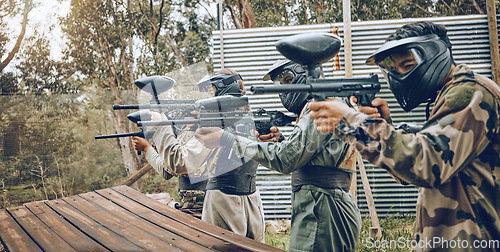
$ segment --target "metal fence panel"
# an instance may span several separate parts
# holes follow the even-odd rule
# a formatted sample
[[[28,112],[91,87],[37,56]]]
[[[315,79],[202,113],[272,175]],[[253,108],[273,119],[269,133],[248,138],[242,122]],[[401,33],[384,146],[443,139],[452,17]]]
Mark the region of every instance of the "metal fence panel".
[[[354,77],[366,77],[373,73],[378,74],[382,85],[382,90],[377,96],[388,99],[391,110],[391,115],[395,123],[402,122],[425,122],[425,105],[420,106],[409,113],[405,113],[401,108],[390,91],[378,68],[364,64],[365,59],[380,46],[388,35],[404,24],[419,21],[430,21],[445,25],[453,47],[453,55],[457,63],[466,63],[476,72],[491,78],[491,67],[487,19],[486,15],[460,16],[444,17],[352,22],[352,51],[353,73]],[[264,85],[273,83],[263,81],[262,77],[276,60],[285,58],[275,49],[275,42],[282,38],[302,33],[317,32],[333,32],[337,30],[340,37],[343,37],[343,23],[244,29],[223,31],[223,57],[224,67],[234,69],[242,75],[247,89],[252,85]],[[378,215],[383,216],[399,213],[414,214],[417,197],[417,189],[413,186],[404,186],[396,183],[390,175],[382,169],[366,163],[367,174],[372,190]],[[260,166],[258,170],[257,182],[262,198],[266,220],[288,218],[290,217],[291,188],[290,175],[284,175]],[[275,110],[286,111],[275,93],[265,95],[249,95],[252,110],[260,108]],[[339,53],[340,61],[340,70],[335,70],[337,66],[331,60],[323,65],[326,78],[341,78],[345,76],[344,65],[344,51],[342,47]],[[214,30],[212,40],[214,69],[221,69],[221,55],[220,32]],[[368,210],[365,197],[360,178],[358,172],[358,205],[363,215],[367,214]],[[287,136],[291,131],[290,127],[279,128]]]

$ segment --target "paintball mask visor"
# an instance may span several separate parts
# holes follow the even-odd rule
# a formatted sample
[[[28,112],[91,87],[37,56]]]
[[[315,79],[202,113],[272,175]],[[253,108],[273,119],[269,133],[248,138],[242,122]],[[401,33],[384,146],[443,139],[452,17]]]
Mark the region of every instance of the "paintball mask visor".
[[[404,77],[410,73],[413,69],[423,62],[423,57],[421,53],[415,48],[410,48],[408,49],[404,49],[396,50],[389,55],[385,57],[380,61],[375,63],[380,67],[385,76],[389,73],[400,77]]]
[[[435,42],[440,39],[436,34],[425,35],[426,36],[413,37],[397,40],[387,42],[368,58],[366,62],[367,65],[378,65],[388,81],[388,75],[401,80],[405,78],[421,65],[426,63],[429,57],[438,53],[439,49]]]
[[[203,78],[197,84],[198,87],[200,91],[210,91],[211,87],[215,87],[217,90],[226,88],[228,86],[234,83],[238,81],[236,80],[243,80],[243,79],[240,74],[235,75],[227,74],[221,74],[217,75],[213,75],[215,76],[208,75]]]
[[[286,68],[284,69],[278,74],[273,79],[276,85],[281,84],[285,85],[292,84],[293,80],[299,75],[305,73],[305,71],[301,65],[297,64],[296,64],[291,68]]]

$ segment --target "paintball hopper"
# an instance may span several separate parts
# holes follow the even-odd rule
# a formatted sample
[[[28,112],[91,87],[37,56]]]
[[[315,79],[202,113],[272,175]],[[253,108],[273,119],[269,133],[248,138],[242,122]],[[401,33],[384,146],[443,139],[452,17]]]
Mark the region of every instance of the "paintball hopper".
[[[142,78],[138,79],[135,81],[135,85],[139,87],[142,90],[151,94],[156,102],[157,100],[158,102],[158,94],[160,94],[168,90],[175,84],[175,80],[171,78],[164,76],[149,76]]]
[[[299,64],[308,66],[313,65],[318,65],[326,62],[338,53],[342,44],[341,38],[333,34],[325,33],[306,33],[292,36],[279,40],[276,44],[277,50],[285,57]]]
[[[127,118],[134,123],[137,124],[137,122],[142,121],[151,121],[151,115],[150,115],[148,110],[141,110],[129,114],[128,113]]]

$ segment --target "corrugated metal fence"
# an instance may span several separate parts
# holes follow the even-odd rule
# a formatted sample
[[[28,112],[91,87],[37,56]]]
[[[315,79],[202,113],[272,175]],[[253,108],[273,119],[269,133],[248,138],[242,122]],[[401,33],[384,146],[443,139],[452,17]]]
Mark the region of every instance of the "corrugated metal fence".
[[[352,22],[352,46],[353,76],[366,77],[371,73],[378,74],[383,87],[378,96],[386,99],[390,102],[391,114],[394,122],[425,122],[425,106],[421,106],[410,113],[405,113],[399,106],[387,86],[378,68],[364,65],[366,58],[380,46],[388,35],[392,33],[403,24],[422,20],[431,21],[445,25],[449,31],[448,34],[453,45],[453,54],[457,63],[466,63],[474,70],[491,78],[487,16],[483,15],[462,16],[358,22]],[[328,24],[285,27],[277,27],[229,30],[223,32],[223,58],[225,68],[233,68],[241,74],[247,88],[252,85],[273,84],[262,80],[263,75],[276,60],[285,58],[275,49],[275,42],[282,38],[300,33],[315,32],[334,32],[338,29],[338,34],[343,37],[343,23]],[[414,214],[417,197],[417,189],[413,186],[403,186],[397,183],[382,169],[366,163],[367,173],[375,201],[376,208],[379,216],[385,216],[389,214],[402,213]],[[263,167],[259,167],[257,179],[263,201],[266,220],[286,218],[290,218],[291,189],[290,175],[283,175]],[[285,111],[277,95],[250,95],[251,109],[261,108]],[[340,55],[340,71],[332,61],[323,64],[326,78],[342,78],[345,74],[344,69],[344,52],[341,48]],[[220,32],[216,30],[213,34],[213,54],[214,66],[216,70],[221,68]],[[368,210],[360,178],[358,173],[358,206],[363,214],[367,214]],[[287,136],[291,131],[291,127],[284,127],[279,129]]]

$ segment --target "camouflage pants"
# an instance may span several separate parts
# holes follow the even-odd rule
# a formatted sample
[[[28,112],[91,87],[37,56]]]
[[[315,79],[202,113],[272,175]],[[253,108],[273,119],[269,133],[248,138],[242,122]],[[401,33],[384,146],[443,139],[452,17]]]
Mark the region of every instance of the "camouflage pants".
[[[289,251],[354,251],[359,243],[361,227],[361,215],[357,207],[351,194],[340,189],[325,189],[310,185],[303,185],[299,191],[293,193],[292,198],[292,208],[291,233]]]
[[[181,208],[186,209],[190,209],[195,211],[199,211],[201,213],[205,196],[205,191],[201,190],[180,190],[178,191],[180,198],[181,196]]]

